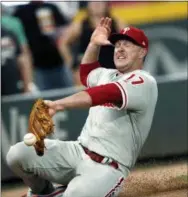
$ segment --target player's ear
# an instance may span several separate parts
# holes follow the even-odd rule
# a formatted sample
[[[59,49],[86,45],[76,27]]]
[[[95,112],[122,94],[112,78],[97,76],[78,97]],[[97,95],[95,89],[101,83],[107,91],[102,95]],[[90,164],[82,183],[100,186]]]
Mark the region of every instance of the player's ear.
[[[147,52],[148,51],[144,48],[142,48],[140,49],[139,58],[142,59],[146,56]]]

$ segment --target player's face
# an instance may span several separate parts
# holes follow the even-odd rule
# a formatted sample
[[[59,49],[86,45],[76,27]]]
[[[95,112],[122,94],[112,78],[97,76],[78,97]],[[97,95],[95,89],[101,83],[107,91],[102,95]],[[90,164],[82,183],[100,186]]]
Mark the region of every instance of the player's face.
[[[114,62],[117,69],[121,72],[126,72],[134,70],[140,61],[141,60],[143,59],[142,53],[143,48],[139,46],[136,45],[130,41],[126,40],[120,40],[115,43],[114,58]]]

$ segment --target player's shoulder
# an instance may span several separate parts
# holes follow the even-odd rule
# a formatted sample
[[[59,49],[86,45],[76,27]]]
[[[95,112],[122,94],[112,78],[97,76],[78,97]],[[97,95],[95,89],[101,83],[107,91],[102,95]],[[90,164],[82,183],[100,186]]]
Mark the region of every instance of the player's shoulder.
[[[117,71],[116,69],[109,69],[101,67],[96,69],[98,69],[99,72],[100,70],[101,74],[102,72],[104,77],[108,77],[108,78],[114,75]]]
[[[100,76],[99,83],[99,84],[103,84],[110,83],[116,80],[115,75],[115,74],[117,71],[118,70],[114,69],[100,68],[102,67],[98,68],[97,68],[95,72],[96,74],[96,76]]]
[[[144,70],[139,70],[140,75],[144,77],[144,78],[148,80],[148,82],[155,84],[157,83],[155,78],[153,77],[155,76],[153,76],[148,72]]]
[[[111,78],[111,77],[115,71],[115,69],[108,69],[103,67],[99,67],[91,71],[89,75],[96,76],[94,77],[100,76],[100,79],[104,79],[109,78],[107,79]]]
[[[133,87],[137,88],[141,87],[140,88],[152,90],[151,89],[157,90],[158,89],[156,80],[155,79],[150,73],[143,70],[134,70],[134,71],[127,73],[123,73],[125,74],[121,75],[120,79],[118,80],[120,83],[124,82],[123,85],[128,86],[126,85],[135,86]]]

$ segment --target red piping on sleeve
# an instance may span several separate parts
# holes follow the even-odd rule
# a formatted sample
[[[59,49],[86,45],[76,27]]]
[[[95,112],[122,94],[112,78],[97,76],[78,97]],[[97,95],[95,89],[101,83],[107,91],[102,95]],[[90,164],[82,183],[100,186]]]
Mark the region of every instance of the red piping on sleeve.
[[[102,105],[106,103],[111,103],[115,104],[121,102],[122,102],[122,95],[120,90],[117,86],[116,84],[112,83],[109,84],[97,86],[90,88],[89,88],[85,90],[90,96],[92,100],[92,106]]]
[[[95,69],[99,67],[100,67],[100,65],[98,61],[96,62],[95,62],[87,64],[81,64],[80,67],[80,79],[83,85],[87,87],[87,78],[90,72]]]
[[[116,84],[119,88],[122,93],[122,105],[120,109],[126,108],[127,104],[127,95],[124,89],[120,83],[118,82],[116,82]]]

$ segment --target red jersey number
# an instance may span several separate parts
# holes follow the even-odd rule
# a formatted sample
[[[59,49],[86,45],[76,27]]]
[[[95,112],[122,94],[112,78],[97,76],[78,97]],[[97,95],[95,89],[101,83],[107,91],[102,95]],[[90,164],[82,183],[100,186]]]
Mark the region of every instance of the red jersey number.
[[[134,85],[140,84],[144,83],[144,82],[143,78],[134,74],[133,74],[124,81],[127,82],[131,80],[131,83]]]

